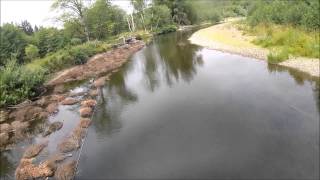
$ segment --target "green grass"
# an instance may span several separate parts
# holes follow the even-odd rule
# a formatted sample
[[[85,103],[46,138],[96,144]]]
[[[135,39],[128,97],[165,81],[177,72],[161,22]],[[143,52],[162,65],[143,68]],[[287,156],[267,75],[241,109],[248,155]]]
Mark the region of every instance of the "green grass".
[[[320,56],[319,47],[320,49],[319,40],[319,31],[309,32],[303,30],[295,27],[289,26],[283,26],[271,24],[260,24],[250,29],[248,32],[258,37],[253,41],[254,44],[270,49],[270,53],[267,59],[271,62],[280,62],[285,60],[289,58],[289,56],[299,56],[313,58],[319,58]]]

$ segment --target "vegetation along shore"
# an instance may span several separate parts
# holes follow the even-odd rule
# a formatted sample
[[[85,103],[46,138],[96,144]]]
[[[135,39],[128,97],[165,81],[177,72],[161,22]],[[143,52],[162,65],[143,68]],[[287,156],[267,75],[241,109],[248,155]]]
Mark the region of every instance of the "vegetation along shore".
[[[189,39],[192,43],[209,48],[242,55],[268,61],[270,63],[275,63],[280,65],[297,69],[316,77],[320,77],[320,68],[319,53],[320,47],[319,34],[319,19],[313,19],[316,15],[317,8],[319,8],[319,3],[315,1],[305,2],[279,1],[266,2],[262,1],[255,4],[255,8],[249,12],[246,18],[229,18],[219,24],[195,32]],[[301,8],[301,11],[294,10]],[[309,12],[305,12],[307,8]],[[301,18],[293,18],[297,16]]]

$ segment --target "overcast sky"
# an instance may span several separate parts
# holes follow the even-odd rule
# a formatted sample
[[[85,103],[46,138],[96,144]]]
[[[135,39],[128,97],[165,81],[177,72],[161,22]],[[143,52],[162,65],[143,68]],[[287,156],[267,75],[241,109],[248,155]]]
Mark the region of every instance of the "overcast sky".
[[[56,21],[55,18],[58,14],[50,8],[54,0],[0,0],[1,6],[1,14],[0,18],[1,22],[1,25],[8,22],[19,23],[24,20],[28,21],[33,25],[31,26],[37,25],[46,26],[46,27],[50,26],[61,27],[61,23]],[[117,5],[126,11],[130,13],[132,10],[129,0],[113,0],[112,3]]]

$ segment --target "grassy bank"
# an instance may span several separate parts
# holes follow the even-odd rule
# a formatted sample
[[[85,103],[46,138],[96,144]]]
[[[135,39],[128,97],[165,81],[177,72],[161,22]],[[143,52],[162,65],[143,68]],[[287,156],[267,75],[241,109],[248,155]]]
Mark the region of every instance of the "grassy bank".
[[[134,36],[146,42],[150,42],[151,36],[149,32],[139,31],[134,33],[123,33],[117,36],[114,36],[105,41],[92,41],[73,46],[68,46],[53,53],[47,55],[43,58],[36,59],[22,66],[16,63],[14,59],[10,60],[4,67],[0,69],[0,107],[16,104],[25,100],[26,99],[31,98],[40,94],[44,83],[53,73],[72,66],[86,63],[89,58],[94,55],[106,51],[112,47],[112,45],[122,42],[122,37],[130,37]]]
[[[240,27],[246,34],[252,35],[256,37],[252,42],[257,45],[269,49],[270,53],[268,55],[268,61],[272,63],[278,63],[287,60],[291,56],[300,57],[318,58],[320,57],[319,50],[320,47],[319,42],[319,31],[307,31],[297,27],[280,25],[270,24],[260,24],[256,26],[251,27],[243,22],[241,22]]]

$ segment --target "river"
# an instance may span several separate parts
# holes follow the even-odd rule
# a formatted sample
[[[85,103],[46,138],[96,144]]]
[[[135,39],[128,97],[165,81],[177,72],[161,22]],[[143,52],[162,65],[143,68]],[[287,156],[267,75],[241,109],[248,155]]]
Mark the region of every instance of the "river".
[[[176,179],[180,178],[199,179],[252,179],[319,179],[319,81],[294,70],[274,65],[269,65],[262,61],[221,52],[204,48],[190,44],[187,39],[191,36],[192,31],[184,31],[156,37],[151,44],[131,57],[129,61],[120,71],[113,75],[103,89],[103,95],[100,99],[100,104],[93,118],[93,124],[90,128],[82,151],[78,170],[77,179],[101,178],[106,179]]]

